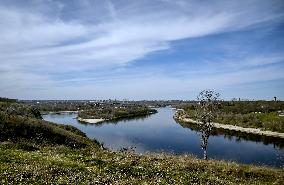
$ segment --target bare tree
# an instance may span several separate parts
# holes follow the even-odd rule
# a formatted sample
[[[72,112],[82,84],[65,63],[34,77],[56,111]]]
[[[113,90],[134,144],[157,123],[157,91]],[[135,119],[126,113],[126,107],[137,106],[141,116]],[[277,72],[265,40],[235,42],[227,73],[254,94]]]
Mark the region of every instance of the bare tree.
[[[202,144],[201,142],[201,147],[203,150],[203,158],[207,160],[207,149],[209,136],[211,135],[213,128],[213,124],[212,122],[217,115],[218,103],[219,94],[212,90],[204,90],[199,93],[199,94],[197,98],[198,102],[198,106],[196,114],[198,114],[196,116],[201,134],[201,138]]]

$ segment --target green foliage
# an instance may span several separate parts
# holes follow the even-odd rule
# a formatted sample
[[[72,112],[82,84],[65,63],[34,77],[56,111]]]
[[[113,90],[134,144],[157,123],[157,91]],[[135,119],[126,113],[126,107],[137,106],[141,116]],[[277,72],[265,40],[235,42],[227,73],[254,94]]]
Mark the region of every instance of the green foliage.
[[[282,101],[232,101],[228,102],[220,102],[221,106],[220,107],[222,111],[222,112],[240,114],[245,114],[253,112],[258,112],[267,113],[276,111],[280,110],[284,110],[284,102]]]
[[[87,137],[85,133],[73,126],[69,125],[56,124],[56,126],[57,126],[63,129],[71,132],[77,135],[84,136],[82,137]]]
[[[69,146],[74,148],[83,147],[87,146],[88,144],[92,143],[86,136],[83,132],[72,126],[68,125],[61,125],[53,123],[48,122],[41,119],[41,114],[35,108],[21,104],[16,103],[10,104],[4,103],[0,104],[1,109],[0,114],[0,141],[12,141],[17,143],[21,143],[25,142],[32,143],[36,145],[64,145]]]
[[[39,111],[36,107],[32,106],[27,106],[23,104],[17,103],[4,102],[0,102],[0,110],[2,113],[3,111],[5,115],[10,116],[15,115],[27,117],[31,118],[42,119],[41,113]]]
[[[9,140],[14,141],[19,141],[23,139],[29,140],[37,144],[42,145],[51,145],[49,144],[56,145],[65,145],[76,148],[81,147],[87,146],[89,142],[87,138],[83,137],[82,134],[78,136],[79,131],[74,128],[69,127],[65,130],[64,127],[53,124],[51,124],[45,121],[36,119],[19,116],[6,116],[0,113],[0,130],[1,134],[0,137],[0,141],[5,141]],[[69,132],[67,129],[69,128]]]
[[[283,116],[279,116],[278,113],[274,112],[269,113],[259,114],[257,115],[258,119],[262,122],[263,127],[273,131],[277,131],[284,132],[284,118]]]

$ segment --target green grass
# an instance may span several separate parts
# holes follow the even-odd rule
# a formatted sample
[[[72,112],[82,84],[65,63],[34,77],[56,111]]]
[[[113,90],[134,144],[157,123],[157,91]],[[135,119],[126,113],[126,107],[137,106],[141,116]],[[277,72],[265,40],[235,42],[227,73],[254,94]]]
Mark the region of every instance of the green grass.
[[[267,130],[279,132],[284,132],[284,117],[279,116],[278,113],[274,112],[269,112],[271,113],[254,113],[240,114],[224,113],[220,113],[215,121],[224,124],[236,125],[238,126],[255,128],[259,128],[263,130]]]
[[[262,122],[263,127],[268,129],[268,130],[284,132],[284,118],[283,116],[279,116],[279,114],[275,112],[270,112],[272,113],[263,113],[258,115],[258,119]]]
[[[145,183],[150,184],[217,184],[282,184],[284,181],[284,171],[279,169],[275,169],[245,165],[216,161],[206,161],[187,156],[177,156],[158,154],[160,155],[147,155],[141,156],[129,153],[116,153],[103,150],[96,147],[89,146],[81,149],[74,149],[65,146],[49,147],[43,147],[38,150],[32,151],[14,148],[12,143],[1,143],[0,158],[0,183],[23,184],[43,183],[54,184],[136,184],[141,184]]]

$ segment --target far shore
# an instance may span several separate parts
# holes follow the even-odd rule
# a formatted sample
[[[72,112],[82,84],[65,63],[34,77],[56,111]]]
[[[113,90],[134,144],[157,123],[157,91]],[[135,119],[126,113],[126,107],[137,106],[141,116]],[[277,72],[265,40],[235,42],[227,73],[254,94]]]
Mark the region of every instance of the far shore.
[[[45,114],[65,114],[74,113],[78,113],[78,111],[42,111],[43,116]]]
[[[270,131],[263,130],[255,128],[247,128],[238,126],[222,124],[218,123],[212,123],[212,124],[215,128],[219,128],[229,130],[243,132],[252,134],[268,136],[273,137],[283,138],[284,140],[284,133],[282,133]],[[198,124],[199,122],[190,118],[186,118],[182,116],[178,116],[175,113],[174,118],[177,120],[184,122],[193,123]]]

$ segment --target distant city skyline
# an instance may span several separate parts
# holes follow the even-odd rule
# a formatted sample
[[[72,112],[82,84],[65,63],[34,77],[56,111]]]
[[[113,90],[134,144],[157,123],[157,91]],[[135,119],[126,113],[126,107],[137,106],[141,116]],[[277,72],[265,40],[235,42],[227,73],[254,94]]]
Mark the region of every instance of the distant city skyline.
[[[240,0],[236,1],[218,0],[209,1],[187,0],[146,0],[142,1],[120,0],[76,0],[0,0],[0,97],[4,97],[20,99],[95,99],[164,100],[172,99],[195,100],[199,92],[204,89],[213,89],[221,94],[220,99],[231,100],[232,98],[273,100],[275,96],[284,101],[284,0]]]

